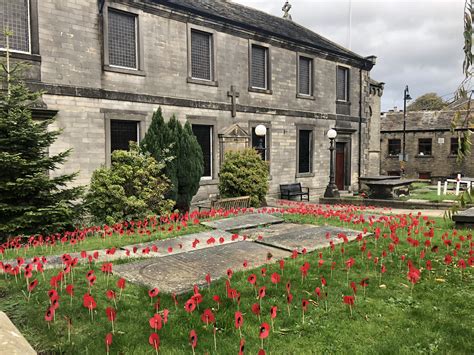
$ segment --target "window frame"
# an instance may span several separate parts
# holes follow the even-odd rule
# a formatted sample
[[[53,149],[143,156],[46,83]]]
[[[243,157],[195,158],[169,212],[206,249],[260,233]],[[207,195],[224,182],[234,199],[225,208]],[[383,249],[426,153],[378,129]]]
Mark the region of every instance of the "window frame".
[[[336,68],[336,101],[340,103],[350,103],[350,69],[352,68],[342,65],[337,65]],[[345,94],[345,98],[343,99],[338,98],[338,79],[337,81],[339,69],[343,69],[346,73],[345,78],[345,86],[344,90]]]
[[[307,125],[297,125],[296,144],[296,177],[298,178],[311,177],[315,177],[314,170],[314,153],[315,127]],[[309,172],[300,172],[300,165],[299,161],[300,155],[300,131],[311,131],[310,137],[309,148]]]
[[[265,43],[251,40],[249,40],[248,68],[248,91],[251,92],[261,93],[268,94],[272,94],[272,71],[271,58],[272,54],[270,45]],[[253,49],[255,47],[259,47],[265,49],[265,54],[266,58],[265,62],[266,66],[265,70],[266,78],[266,88],[256,87],[252,86],[252,71],[253,59],[252,61]]]
[[[203,181],[211,181],[214,179],[215,173],[215,134],[216,127],[214,124],[210,123],[197,122],[191,121],[191,126],[203,126],[210,127],[209,137],[210,139],[210,175],[205,175],[201,176],[200,180]]]
[[[38,17],[38,0],[28,0],[28,24],[29,46],[29,52],[24,51],[14,50],[10,49],[11,58],[26,60],[36,61],[40,62],[41,60],[39,44]],[[6,53],[6,48],[0,47],[0,53]]]
[[[145,76],[144,67],[144,56],[143,35],[140,20],[140,11],[131,7],[117,4],[110,5],[109,4],[104,7],[102,15],[102,21],[103,29],[102,27],[103,41],[103,67],[104,71],[135,75],[141,76]],[[135,20],[135,26],[136,68],[131,68],[110,64],[109,41],[109,32],[108,28],[109,20],[109,10],[129,15],[134,16]]]
[[[402,143],[400,138],[390,138],[388,139],[387,140],[387,152],[389,157],[398,157],[401,153],[402,155]],[[389,144],[393,141],[398,141],[399,148],[399,152],[396,154],[391,154],[391,148],[390,150],[391,144]]]
[[[105,150],[106,158],[105,160],[107,168],[111,166],[111,141],[112,137],[111,132],[111,121],[131,121],[136,122],[138,126],[137,130],[138,136],[138,142],[143,140],[146,130],[146,118],[148,114],[147,112],[137,111],[122,110],[110,109],[101,109],[100,112],[104,114],[105,134]]]
[[[308,99],[313,100],[315,99],[314,94],[315,79],[314,68],[314,64],[315,60],[314,56],[307,55],[305,54],[297,53],[296,62],[296,97],[302,99]],[[310,86],[309,88],[310,94],[304,94],[300,92],[300,58],[304,58],[310,61],[310,72],[309,76],[310,82]]]
[[[217,47],[216,43],[217,39],[217,31],[201,26],[196,25],[188,23],[187,26],[187,64],[188,70],[187,83],[210,86],[219,87],[217,68]],[[208,34],[210,37],[210,54],[211,58],[210,62],[211,66],[211,80],[198,78],[194,78],[192,75],[192,31]]]
[[[262,125],[266,127],[265,144],[266,151],[265,152],[265,161],[269,163],[270,166],[271,162],[272,133],[271,130],[272,126],[271,122],[259,121],[249,121],[248,127],[249,129],[249,146],[250,148],[254,148],[252,139],[253,137],[253,131],[258,125]]]
[[[433,142],[432,138],[418,138],[418,154],[416,155],[423,157],[423,156],[427,157],[431,157],[433,153]],[[428,139],[430,142],[430,154],[424,154],[426,153],[420,154],[422,153],[420,147],[421,149],[422,140],[423,140],[427,141],[422,144],[427,144]]]

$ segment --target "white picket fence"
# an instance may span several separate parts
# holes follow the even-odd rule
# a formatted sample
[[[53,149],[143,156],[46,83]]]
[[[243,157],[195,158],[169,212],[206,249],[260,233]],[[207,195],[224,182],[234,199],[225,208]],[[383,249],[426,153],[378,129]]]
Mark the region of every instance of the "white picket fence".
[[[458,174],[456,179],[446,179],[444,182],[443,190],[442,187],[442,182],[438,180],[438,187],[437,192],[438,196],[441,196],[441,192],[443,195],[447,195],[448,188],[448,184],[455,184],[455,195],[457,196],[459,195],[461,190],[467,190],[469,193],[474,184],[474,182],[470,180],[463,180],[461,176],[461,174]]]

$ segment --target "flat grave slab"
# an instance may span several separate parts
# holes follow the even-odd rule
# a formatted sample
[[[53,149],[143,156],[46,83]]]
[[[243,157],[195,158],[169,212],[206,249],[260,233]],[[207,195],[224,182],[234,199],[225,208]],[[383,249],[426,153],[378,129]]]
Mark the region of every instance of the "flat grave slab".
[[[0,354],[17,355],[33,355],[38,354],[31,346],[11,321],[5,313],[0,312]]]
[[[213,281],[226,276],[229,268],[235,272],[244,269],[243,262],[247,260],[249,269],[261,266],[267,263],[268,252],[272,254],[274,261],[287,257],[291,253],[249,241],[241,241],[235,243],[220,245],[214,247],[161,257],[138,262],[114,266],[114,274],[125,278],[131,282],[144,285],[150,288],[157,287],[161,292],[182,294],[193,289],[193,285],[206,285],[205,277],[208,272]]]
[[[278,217],[268,214],[256,213],[252,214],[240,215],[241,216],[227,218],[214,221],[202,222],[201,224],[211,228],[223,230],[225,231],[238,230],[250,228],[267,225],[282,223],[285,221]]]
[[[345,234],[349,241],[356,239],[359,234],[363,232],[349,229],[330,226],[325,226],[303,225],[304,229],[293,224],[294,229],[289,231],[287,227],[279,233],[276,232],[267,234],[261,234],[261,238],[257,238],[254,240],[258,243],[290,251],[296,250],[301,253],[304,248],[309,252],[320,249],[325,248],[330,246],[331,239],[335,245],[343,242],[343,238],[337,238],[340,233]],[[326,237],[327,234],[329,238]]]
[[[474,207],[473,207],[460,212],[452,216],[453,221],[455,221],[456,227],[473,228],[474,228]]]

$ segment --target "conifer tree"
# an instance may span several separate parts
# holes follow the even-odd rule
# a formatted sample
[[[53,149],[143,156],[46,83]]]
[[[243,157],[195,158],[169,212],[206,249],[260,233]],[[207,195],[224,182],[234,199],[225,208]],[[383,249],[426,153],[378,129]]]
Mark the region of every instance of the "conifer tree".
[[[55,120],[33,121],[31,108],[33,103],[41,96],[41,92],[30,92],[20,78],[20,65],[10,68],[8,49],[7,52],[7,65],[2,65],[2,87],[7,89],[0,91],[0,240],[10,236],[55,232],[71,226],[78,214],[78,204],[75,203],[82,193],[82,188],[77,187],[73,188],[68,187],[77,174],[49,175],[65,162],[70,153],[69,150],[52,156],[48,155],[48,149],[60,133],[59,131],[48,131],[48,126]]]

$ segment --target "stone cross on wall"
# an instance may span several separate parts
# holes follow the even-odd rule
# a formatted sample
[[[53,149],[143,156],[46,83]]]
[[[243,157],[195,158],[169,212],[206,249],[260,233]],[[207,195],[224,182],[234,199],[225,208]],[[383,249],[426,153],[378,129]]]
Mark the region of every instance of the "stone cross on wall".
[[[292,18],[289,12],[291,10],[292,6],[289,2],[290,1],[286,1],[282,9],[282,10],[284,13],[283,18],[285,19],[292,20]]]
[[[227,96],[230,97],[231,97],[232,105],[232,117],[236,117],[236,112],[237,98],[239,98],[240,94],[240,93],[236,91],[234,86],[232,84],[230,91],[227,92]]]

